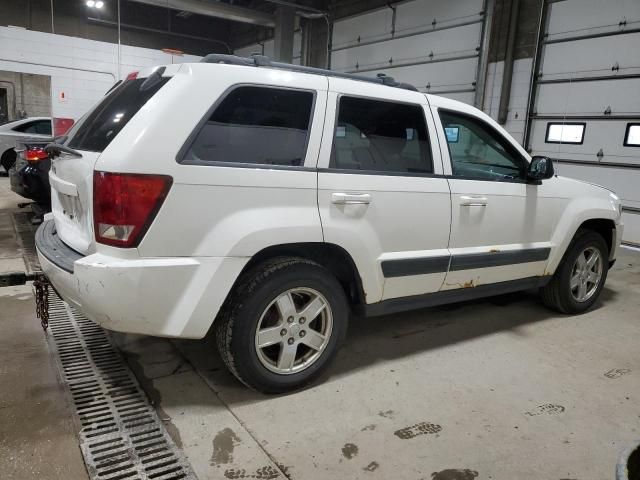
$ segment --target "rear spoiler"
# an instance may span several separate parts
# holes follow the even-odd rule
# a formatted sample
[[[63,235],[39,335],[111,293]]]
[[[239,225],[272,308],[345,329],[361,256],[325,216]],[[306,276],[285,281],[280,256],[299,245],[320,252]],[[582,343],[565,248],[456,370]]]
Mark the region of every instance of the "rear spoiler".
[[[55,158],[59,156],[63,153],[79,158],[82,158],[82,154],[79,152],[71,148],[66,146],[59,143],[53,142],[54,143],[49,143],[43,148],[48,153],[51,158]],[[66,137],[59,137],[62,139],[66,139]]]

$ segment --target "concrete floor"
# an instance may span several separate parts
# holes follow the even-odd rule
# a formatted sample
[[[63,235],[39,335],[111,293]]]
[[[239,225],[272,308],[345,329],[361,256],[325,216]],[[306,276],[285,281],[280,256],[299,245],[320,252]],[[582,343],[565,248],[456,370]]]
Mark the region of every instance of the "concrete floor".
[[[73,480],[87,478],[68,401],[44,333],[35,315],[35,306],[31,285],[0,287],[0,478],[10,480],[40,479]],[[12,213],[24,211],[17,208],[17,203],[25,200],[10,191],[7,177],[0,177],[0,274],[11,272],[25,272],[28,268],[25,261],[25,250],[16,231]]]
[[[534,295],[527,293],[385,317],[352,320],[347,340],[332,368],[319,383],[303,391],[283,396],[265,396],[245,389],[224,368],[210,336],[200,341],[175,341],[120,334],[113,335],[178,445],[182,446],[199,479],[404,479],[411,480],[538,479],[613,479],[618,453],[640,436],[640,253],[623,250],[596,309],[578,317],[559,316],[541,306]],[[33,362],[0,332],[0,365],[18,365],[25,375],[2,375],[0,400],[12,389],[23,388],[25,395],[11,404],[12,408],[26,408],[42,400],[43,391],[52,404],[59,404],[50,378],[38,378],[52,368],[44,356]],[[38,422],[25,421],[18,426],[2,417],[0,421],[0,471],[7,472],[7,439],[13,443],[9,454],[28,460],[26,449],[39,447]],[[52,454],[47,461],[56,466],[77,461],[77,445],[71,445],[64,409],[42,419],[66,443],[70,458]],[[0,296],[0,324],[35,323],[26,309],[19,314],[7,309],[7,297]],[[57,478],[53,469],[30,475],[25,469],[17,478]],[[20,302],[31,305],[26,289]],[[79,469],[65,478],[82,478]],[[42,371],[31,375],[40,364]]]
[[[44,333],[35,315],[35,306],[30,286],[0,287],[0,478],[10,480],[42,479],[69,480],[80,480],[87,477],[76,435],[76,429],[71,416],[72,411],[68,402]]]
[[[264,396],[245,389],[224,369],[211,337],[201,341],[170,341],[117,334],[118,342],[154,392],[162,410],[200,479],[295,478],[474,480],[479,479],[612,479],[619,451],[640,437],[640,254],[624,249],[596,309],[579,317],[560,316],[545,309],[533,294],[516,294],[488,300],[379,318],[352,320],[348,338],[329,374],[311,389],[284,396]]]

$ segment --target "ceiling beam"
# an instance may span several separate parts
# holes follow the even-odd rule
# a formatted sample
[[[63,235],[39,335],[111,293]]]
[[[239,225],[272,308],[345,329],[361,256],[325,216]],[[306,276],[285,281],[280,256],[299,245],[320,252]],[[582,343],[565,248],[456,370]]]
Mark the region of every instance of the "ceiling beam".
[[[196,14],[214,17],[239,22],[269,27],[275,27],[275,17],[271,14],[251,9],[228,4],[217,1],[187,0],[130,0],[135,2],[160,7],[189,12]]]

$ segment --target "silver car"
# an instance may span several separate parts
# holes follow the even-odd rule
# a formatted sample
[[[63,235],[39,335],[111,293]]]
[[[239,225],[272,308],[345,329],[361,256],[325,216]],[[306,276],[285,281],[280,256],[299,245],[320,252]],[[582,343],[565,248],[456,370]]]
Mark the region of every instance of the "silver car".
[[[1,125],[0,126],[0,164],[8,172],[15,162],[16,158],[15,147],[16,142],[27,137],[34,139],[41,139],[45,141],[52,138],[52,119],[49,117],[30,117]]]

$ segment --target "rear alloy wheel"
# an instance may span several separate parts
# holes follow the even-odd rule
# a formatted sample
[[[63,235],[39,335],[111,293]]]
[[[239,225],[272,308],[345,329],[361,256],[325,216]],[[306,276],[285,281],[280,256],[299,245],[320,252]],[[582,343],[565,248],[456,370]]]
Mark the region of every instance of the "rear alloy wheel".
[[[597,299],[605,283],[608,271],[608,250],[606,242],[599,233],[589,230],[580,230],[574,238],[550,282],[540,290],[542,301],[548,306],[563,313],[581,313],[590,308]]]
[[[243,275],[215,321],[214,325],[219,352],[230,371],[247,386],[264,393],[279,393],[299,388],[311,382],[324,372],[334,357],[346,334],[349,312],[349,308],[343,288],[334,276],[324,267],[310,260],[292,257],[278,257],[258,265]]]
[[[319,359],[327,345],[331,334],[333,319],[329,303],[321,293],[309,288],[294,288],[286,291],[276,298],[265,310],[260,318],[255,337],[256,352],[260,361],[264,367],[275,373],[286,375],[302,371],[308,368]]]

